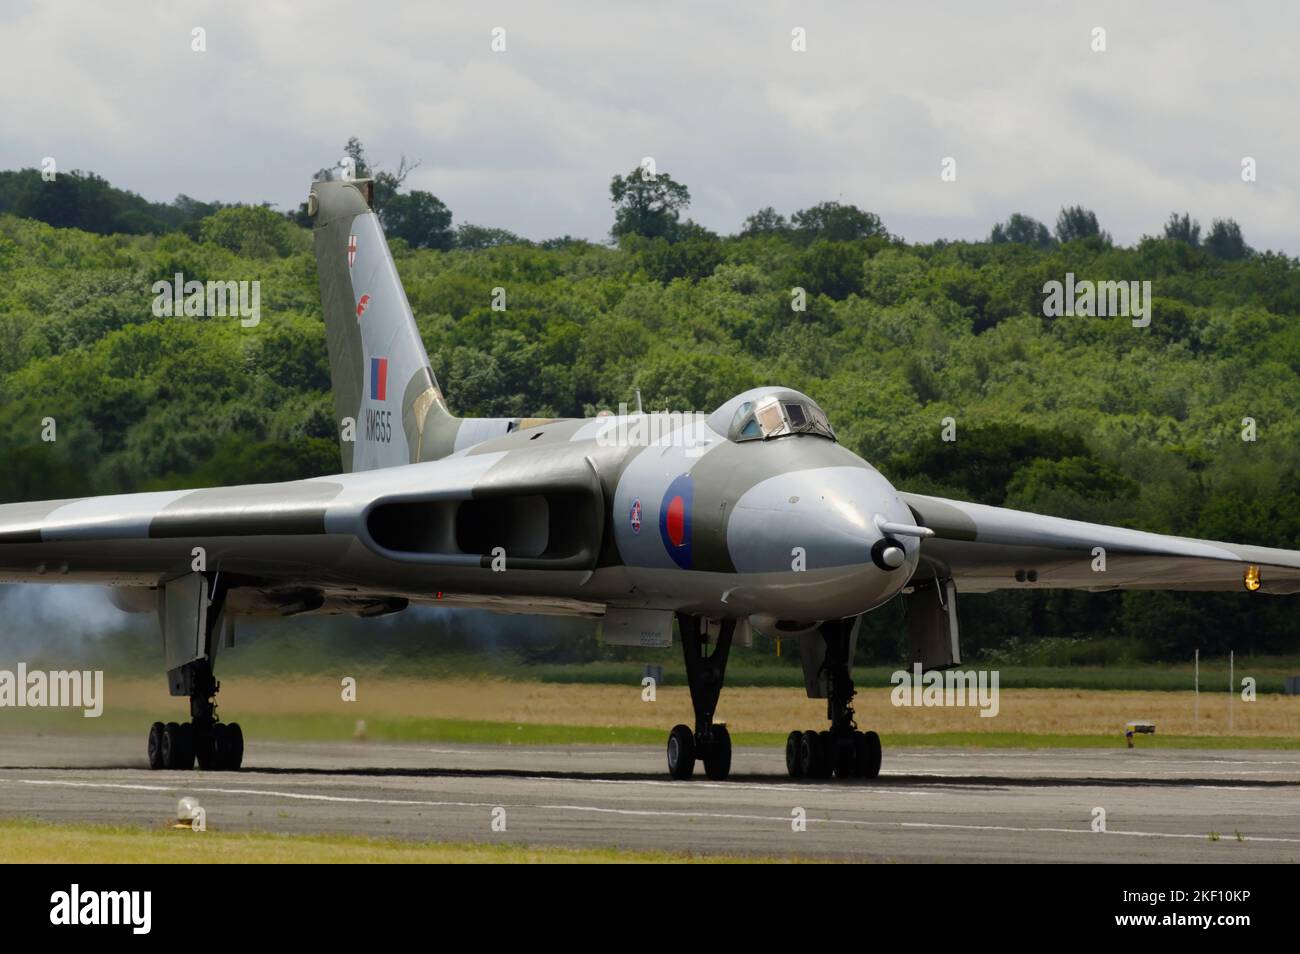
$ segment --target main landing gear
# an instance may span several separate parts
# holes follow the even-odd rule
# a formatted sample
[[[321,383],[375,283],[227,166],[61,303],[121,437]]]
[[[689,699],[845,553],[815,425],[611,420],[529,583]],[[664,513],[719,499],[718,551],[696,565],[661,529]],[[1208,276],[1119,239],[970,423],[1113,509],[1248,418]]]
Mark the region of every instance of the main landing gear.
[[[820,629],[827,651],[822,667],[827,687],[829,730],[794,731],[789,734],[786,745],[786,763],[788,774],[793,778],[876,778],[879,773],[882,755],[880,738],[876,732],[857,730],[852,703],[855,692],[849,669],[852,624],[854,620],[827,621]]]
[[[204,770],[238,770],[242,764],[244,741],[239,725],[218,722],[215,699],[220,686],[213,674],[218,647],[233,645],[233,618],[225,610],[230,581],[216,573],[193,572],[165,581],[158,589],[159,616],[162,627],[165,666],[170,696],[189,698],[191,721],[182,724],[154,722],[149,731],[147,754],[150,769],[192,769],[196,762]]]
[[[188,667],[191,721],[182,724],[154,722],[148,734],[148,759],[150,769],[192,769],[196,762],[202,770],[238,770],[242,763],[244,744],[242,731],[238,723],[222,723],[217,720],[215,698],[219,686],[205,660],[199,660]]]
[[[669,771],[673,779],[686,779],[692,777],[697,759],[703,762],[706,776],[712,780],[724,780],[729,776],[731,764],[731,740],[725,724],[713,722],[736,624],[734,619],[721,621],[713,650],[705,655],[709,635],[703,629],[704,622],[700,617],[678,614],[677,618],[682,642],[695,722],[694,730],[682,723],[673,728],[668,739],[667,756]]]

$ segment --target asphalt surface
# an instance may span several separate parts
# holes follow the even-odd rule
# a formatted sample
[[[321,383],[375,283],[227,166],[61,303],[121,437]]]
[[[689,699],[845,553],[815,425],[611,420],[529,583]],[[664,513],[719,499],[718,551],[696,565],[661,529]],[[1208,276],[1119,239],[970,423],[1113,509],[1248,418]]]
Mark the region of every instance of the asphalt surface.
[[[824,859],[937,862],[1283,862],[1300,860],[1300,751],[1282,751],[1096,750],[890,749],[887,744],[881,778],[868,782],[794,782],[785,777],[782,752],[738,747],[729,782],[667,780],[662,749],[642,746],[562,747],[394,744],[368,742],[296,743],[251,741],[239,773],[151,772],[145,766],[142,738],[0,735],[0,818],[161,826],[175,819],[177,800],[191,795],[206,809],[209,830],[356,834],[405,839],[612,847]],[[1105,810],[1105,833],[1092,830],[1097,808]]]

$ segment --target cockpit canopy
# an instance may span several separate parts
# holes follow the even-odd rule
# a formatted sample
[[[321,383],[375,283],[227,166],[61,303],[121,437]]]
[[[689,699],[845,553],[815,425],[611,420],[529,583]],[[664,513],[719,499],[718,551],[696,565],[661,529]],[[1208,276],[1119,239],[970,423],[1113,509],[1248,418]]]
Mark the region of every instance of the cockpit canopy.
[[[794,390],[777,387],[762,387],[745,392],[722,405],[708,419],[709,426],[732,442],[771,439],[793,434],[815,434],[832,440],[836,439],[825,413],[811,398]]]

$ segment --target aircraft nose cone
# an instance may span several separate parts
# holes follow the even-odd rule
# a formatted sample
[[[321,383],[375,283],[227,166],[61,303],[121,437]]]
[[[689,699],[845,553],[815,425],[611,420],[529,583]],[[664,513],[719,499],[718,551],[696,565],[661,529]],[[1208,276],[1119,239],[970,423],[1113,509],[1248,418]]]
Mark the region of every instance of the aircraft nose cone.
[[[888,599],[907,581],[920,553],[916,539],[891,535],[881,528],[887,524],[913,525],[913,517],[887,480],[874,469],[858,466],[835,466],[780,474],[758,483],[738,499],[728,521],[727,542],[733,564],[741,574],[784,574],[780,586],[821,585],[818,596],[825,606],[805,609],[821,618],[858,613]]]
[[[842,465],[779,474],[757,483],[738,498],[727,523],[727,547],[737,571],[747,578],[729,597],[760,615],[790,620],[826,620],[858,615],[892,599],[916,570],[920,555],[919,539],[897,532],[916,525],[910,510],[882,474],[869,467]]]

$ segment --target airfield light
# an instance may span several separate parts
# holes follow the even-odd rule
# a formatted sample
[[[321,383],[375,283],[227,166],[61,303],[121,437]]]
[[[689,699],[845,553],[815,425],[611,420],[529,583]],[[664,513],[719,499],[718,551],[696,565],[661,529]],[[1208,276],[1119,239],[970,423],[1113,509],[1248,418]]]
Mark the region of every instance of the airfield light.
[[[1251,565],[1245,570],[1244,582],[1245,589],[1249,592],[1255,592],[1259,590],[1261,586],[1261,579],[1259,566]]]

